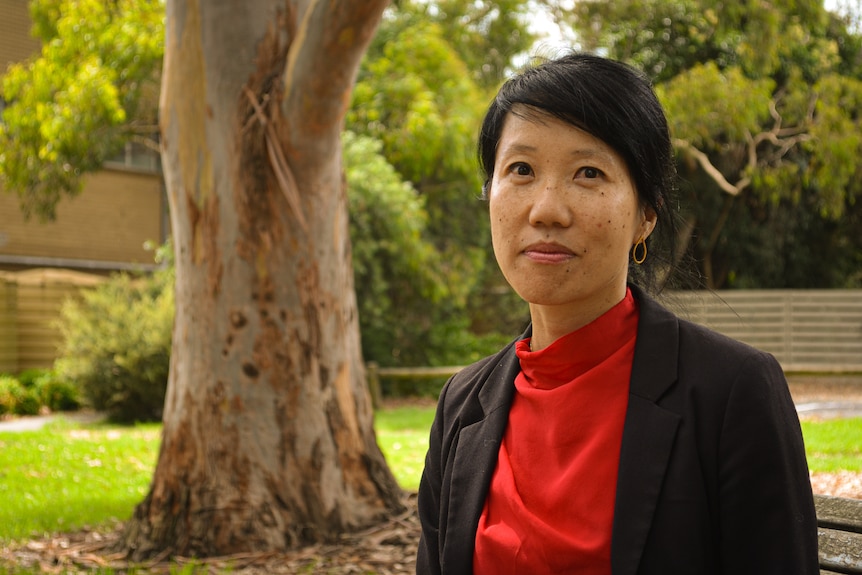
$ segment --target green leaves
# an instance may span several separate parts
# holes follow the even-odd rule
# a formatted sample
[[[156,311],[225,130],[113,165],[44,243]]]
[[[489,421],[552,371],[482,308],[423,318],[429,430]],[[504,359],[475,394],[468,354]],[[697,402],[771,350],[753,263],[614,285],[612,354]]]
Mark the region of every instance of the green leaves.
[[[154,126],[157,113],[158,79],[164,43],[164,8],[161,0],[35,0],[31,5],[31,13],[43,47],[40,55],[27,62],[11,66],[2,80],[0,90],[9,104],[3,113],[0,125],[0,177],[5,187],[18,193],[24,213],[46,219],[54,218],[56,205],[63,195],[74,195],[80,190],[82,174],[98,169],[106,159],[119,151],[131,135],[139,133],[138,125]]]
[[[473,167],[472,151],[484,100],[480,91],[472,81],[468,69],[445,39],[441,26],[420,20],[394,32],[392,40],[383,45],[380,53],[369,53],[359,82],[354,91],[353,102],[347,121],[349,128],[382,141],[386,158],[409,180],[417,183],[470,171]]]
[[[174,310],[173,269],[168,268],[148,277],[137,278],[127,275],[117,275],[92,290],[83,292],[81,300],[69,300],[62,309],[60,325],[64,340],[61,358],[55,364],[55,372],[64,379],[77,382],[90,404],[97,409],[107,411],[112,418],[118,421],[158,420],[162,410],[168,378]]]
[[[347,132],[343,134],[343,142],[350,215],[350,229],[353,252],[354,280],[357,297],[365,358],[387,365],[405,352],[405,347],[417,347],[422,333],[430,329],[433,314],[428,309],[450,294],[443,277],[440,256],[427,237],[427,216],[423,200],[381,155],[382,143],[371,138]]]
[[[698,147],[716,148],[725,144],[745,143],[747,138],[760,131],[762,123],[768,120],[769,107],[775,83],[770,79],[751,79],[746,77],[739,68],[733,67],[721,70],[713,60],[703,64],[699,64],[680,74],[658,87],[658,94],[666,110],[674,137],[684,139]],[[693,99],[692,94],[699,95]]]

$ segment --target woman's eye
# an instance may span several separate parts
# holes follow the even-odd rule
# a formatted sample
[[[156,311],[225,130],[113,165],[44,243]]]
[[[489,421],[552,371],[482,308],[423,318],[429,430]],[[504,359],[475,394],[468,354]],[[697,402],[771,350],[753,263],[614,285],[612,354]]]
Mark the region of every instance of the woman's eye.
[[[528,164],[522,163],[517,163],[512,165],[510,169],[511,172],[519,176],[528,176],[532,174],[532,169]]]
[[[579,170],[577,175],[581,176],[588,179],[593,179],[601,177],[602,171],[597,168],[591,167],[584,167]]]

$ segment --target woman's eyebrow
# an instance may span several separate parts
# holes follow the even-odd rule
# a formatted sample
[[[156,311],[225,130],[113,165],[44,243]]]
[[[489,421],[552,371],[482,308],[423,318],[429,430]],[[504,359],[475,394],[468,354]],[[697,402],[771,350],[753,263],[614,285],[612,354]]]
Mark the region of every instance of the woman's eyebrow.
[[[501,148],[501,152],[510,153],[533,153],[539,150],[538,148],[529,144],[519,143],[512,143],[508,144]]]

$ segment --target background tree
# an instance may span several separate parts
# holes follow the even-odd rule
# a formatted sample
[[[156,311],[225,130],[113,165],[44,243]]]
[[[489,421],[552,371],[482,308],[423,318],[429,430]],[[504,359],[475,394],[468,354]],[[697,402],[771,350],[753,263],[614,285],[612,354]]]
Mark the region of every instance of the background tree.
[[[169,549],[180,554],[205,555],[280,549],[293,545],[329,539],[341,532],[363,527],[402,507],[400,492],[376,443],[361,357],[339,136],[356,72],[385,5],[385,0],[328,2],[287,2],[262,0],[229,6],[176,0],[167,2],[167,31],[160,111],[164,170],[170,205],[176,264],[176,317],[161,448],[151,489],[127,526],[125,540],[135,559]]]
[[[485,202],[480,201],[481,181],[476,161],[475,145],[481,118],[505,71],[516,56],[526,53],[532,41],[525,16],[529,6],[527,1],[477,2],[404,2],[388,11],[364,61],[347,121],[351,131],[382,141],[383,156],[422,198],[429,219],[424,234],[441,255],[435,276],[441,280],[446,295],[433,306],[399,307],[399,325],[391,328],[397,331],[409,330],[399,348],[378,348],[370,358],[384,365],[438,365],[465,363],[489,353],[515,334],[526,317],[524,305],[511,293],[493,261]]]
[[[158,150],[156,135],[158,86],[164,40],[163,31],[164,5],[162,0],[120,0],[113,2],[98,0],[33,0],[30,5],[34,33],[44,46],[41,54],[6,71],[0,90],[8,104],[0,121],[0,180],[6,189],[18,193],[23,213],[46,219],[54,218],[56,204],[63,195],[75,195],[80,191],[82,175],[100,168],[105,160],[120,151],[127,141],[134,141]]]
[[[370,227],[355,226],[355,246],[370,240],[371,246],[356,248],[356,283],[361,293],[360,316],[366,359],[385,365],[438,365],[463,363],[490,352],[515,331],[525,316],[523,306],[509,294],[491,256],[485,205],[477,199],[480,186],[474,149],[479,120],[501,74],[514,56],[527,50],[531,37],[526,31],[526,0],[492,2],[401,2],[390,8],[365,60],[348,124],[354,132],[383,142],[376,150],[421,197],[423,224],[416,240],[440,255],[425,260],[419,277],[407,279],[399,275],[403,269],[390,263],[366,261],[363,257],[388,257],[401,242],[410,242],[411,234],[384,238],[393,248],[381,251],[374,247],[384,240],[380,233],[399,232],[398,226],[377,226],[369,237]],[[32,10],[46,47],[41,56],[9,73],[20,86],[40,85],[39,70],[50,70],[51,86],[68,86],[28,92],[27,103],[8,108],[9,125],[29,126],[33,143],[46,149],[69,149],[64,156],[38,157],[7,140],[11,158],[17,154],[15,183],[10,179],[5,185],[20,192],[41,214],[50,215],[65,191],[77,191],[81,174],[98,168],[131,137],[142,142],[155,122],[157,82],[161,69],[162,44],[130,41],[134,38],[163,39],[163,5],[156,1],[141,22],[137,10],[107,8],[116,4],[102,0],[90,3],[107,15],[101,20],[89,19],[83,9],[90,4],[56,0],[37,0]],[[66,89],[79,93],[129,93],[125,99],[112,101],[115,116],[103,113],[98,98],[79,98],[71,108],[57,103]],[[39,128],[41,123],[64,125],[63,116],[92,120],[86,127],[68,132],[77,135],[73,143],[63,143]],[[372,204],[355,201],[350,217],[367,221],[369,215],[357,212],[372,206],[395,214],[401,206],[380,204],[402,196],[380,193]],[[124,82],[131,74],[122,70],[129,60],[150,71],[147,82]],[[92,59],[81,38],[102,34],[102,52]],[[87,57],[92,73],[63,78]],[[355,167],[356,187],[363,194],[375,182],[361,183],[362,166]],[[52,181],[64,177],[62,185],[26,188],[26,182]],[[419,296],[404,296],[408,287],[423,295],[434,294],[432,307]],[[123,41],[111,42],[111,30],[124,32]],[[118,137],[90,138],[81,134],[110,133]],[[399,314],[380,313],[396,304]],[[106,78],[114,78],[111,90],[104,90]],[[394,290],[372,285],[381,279]],[[406,253],[413,253],[411,246],[399,246]],[[63,59],[53,59],[59,53],[70,53]],[[138,54],[137,45],[148,48]]]
[[[826,11],[820,1],[804,0],[782,3],[725,3],[706,0],[632,0],[621,2],[590,1],[576,3],[572,22],[587,47],[605,47],[611,55],[639,66],[654,78],[669,115],[680,161],[685,211],[700,269],[711,287],[847,287],[858,284],[858,274],[849,271],[858,266],[862,237],[843,223],[857,217],[860,168],[860,95],[860,38],[848,21]],[[831,273],[822,273],[827,252]]]

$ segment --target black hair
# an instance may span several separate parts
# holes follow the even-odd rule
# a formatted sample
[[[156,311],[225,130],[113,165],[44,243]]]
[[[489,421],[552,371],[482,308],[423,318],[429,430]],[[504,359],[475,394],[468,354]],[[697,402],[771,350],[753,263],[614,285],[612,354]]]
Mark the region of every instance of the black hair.
[[[547,60],[526,69],[503,84],[485,115],[478,142],[479,162],[484,173],[483,198],[487,199],[488,190],[493,176],[497,148],[506,118],[516,106],[524,106],[549,114],[598,138],[614,149],[625,160],[642,204],[651,207],[658,216],[656,228],[648,240],[648,258],[641,266],[630,262],[628,279],[652,292],[658,292],[674,270],[676,234],[675,195],[677,174],[667,120],[648,78],[641,72],[621,62],[586,53],[572,53],[557,59]]]

